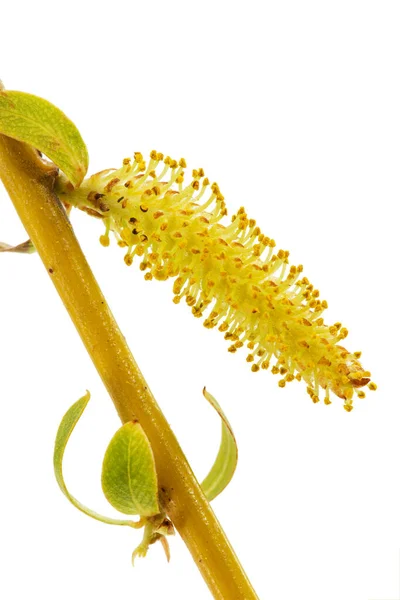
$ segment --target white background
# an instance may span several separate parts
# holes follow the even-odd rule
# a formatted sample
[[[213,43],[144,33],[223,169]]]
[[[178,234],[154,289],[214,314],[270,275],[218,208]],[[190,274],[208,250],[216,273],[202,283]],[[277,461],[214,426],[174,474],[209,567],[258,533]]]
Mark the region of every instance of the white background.
[[[345,412],[339,398],[330,406],[312,404],[302,383],[281,390],[270,373],[250,373],[244,354],[228,355],[222,334],[204,329],[186,307],[172,304],[171,283],[145,282],[137,266],[125,267],[122,249],[100,247],[101,224],[76,211],[72,218],[79,239],[139,363],[199,478],[205,475],[219,445],[219,422],[200,394],[204,384],[218,398],[236,431],[241,458],[233,483],[213,505],[261,599],[358,600],[399,598],[400,557],[399,409],[398,221],[400,138],[400,4],[394,1],[347,1],[147,2],[8,2],[1,8],[0,75],[6,86],[43,96],[62,108],[78,125],[91,153],[90,172],[119,165],[122,158],[138,150],[147,153],[154,148],[176,158],[184,155],[190,168],[202,166],[211,180],[217,180],[232,214],[243,203],[267,235],[275,238],[329,301],[328,321],[341,321],[351,330],[345,344],[352,350],[363,350],[363,362],[380,389],[357,402],[351,415]],[[0,597],[10,599],[150,598],[207,599],[209,594],[180,538],[172,540],[172,560],[167,566],[161,547],[152,547],[147,558],[130,567],[130,554],[141,534],[100,524],[76,512],[59,492],[52,473],[52,450],[56,429],[65,410],[89,388],[93,398],[72,440],[66,460],[66,477],[72,492],[91,507],[114,514],[102,497],[99,479],[103,451],[119,424],[113,408],[37,256],[0,255],[1,305],[0,370],[0,533]],[[0,240],[17,244],[27,239],[4,190],[0,189]]]

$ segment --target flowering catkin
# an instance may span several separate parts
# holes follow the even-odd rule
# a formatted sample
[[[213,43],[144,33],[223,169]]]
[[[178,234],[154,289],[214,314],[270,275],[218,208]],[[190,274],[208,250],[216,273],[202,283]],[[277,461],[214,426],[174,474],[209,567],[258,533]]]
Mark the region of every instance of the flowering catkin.
[[[364,371],[359,361],[361,352],[350,353],[340,343],[349,333],[339,322],[329,327],[321,316],[328,303],[319,299],[319,293],[302,273],[303,266],[288,266],[289,251],[275,250],[275,241],[262,234],[255,221],[248,218],[244,208],[240,208],[229,224],[221,223],[227,212],[223,196],[215,182],[211,186],[202,169],[194,170],[189,185],[184,185],[185,160],[176,161],[153,150],[147,165],[141,153],[135,153],[134,159],[124,159],[121,169],[100,172],[85,180],[81,187],[75,190],[60,177],[57,191],[65,202],[103,220],[106,229],[99,241],[108,247],[110,230],[114,233],[120,246],[126,248],[125,263],[131,265],[135,256],[141,257],[140,269],[145,272],[145,280],[175,278],[173,288],[175,304],[184,298],[196,317],[205,317],[204,326],[208,328],[218,327],[230,344],[228,351],[234,353],[246,344],[250,351],[246,359],[254,372],[271,367],[272,373],[279,375],[279,386],[283,387],[290,381],[303,379],[313,402],[318,402],[323,388],[325,404],[331,404],[330,391],[343,399],[345,410],[352,411],[354,390],[361,399],[366,395],[360,388],[367,385],[373,391],[377,386],[370,381],[370,372]]]

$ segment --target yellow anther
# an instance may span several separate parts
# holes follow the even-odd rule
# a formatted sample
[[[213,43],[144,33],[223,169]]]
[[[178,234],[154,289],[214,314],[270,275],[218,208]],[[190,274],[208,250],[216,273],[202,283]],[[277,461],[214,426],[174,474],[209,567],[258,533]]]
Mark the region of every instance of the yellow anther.
[[[101,235],[99,239],[101,245],[105,247],[109,246],[110,242],[108,235]]]
[[[307,341],[305,340],[300,340],[299,342],[298,340],[298,345],[305,348],[309,348],[309,345]]]
[[[363,372],[359,371],[355,371],[348,374],[349,379],[353,380],[357,380],[362,379],[363,375]]]
[[[328,366],[328,367],[332,365],[331,361],[324,356],[323,356],[319,359],[318,364]]]

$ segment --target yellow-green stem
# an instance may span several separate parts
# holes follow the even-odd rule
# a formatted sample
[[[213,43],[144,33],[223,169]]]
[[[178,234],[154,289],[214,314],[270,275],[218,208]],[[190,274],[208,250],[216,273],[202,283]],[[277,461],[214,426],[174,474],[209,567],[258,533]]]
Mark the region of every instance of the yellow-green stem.
[[[201,573],[214,597],[223,600],[250,600],[258,598],[202,491],[175,437],[141,373],[114,318],[83,254],[64,209],[52,189],[54,174],[43,163],[33,149],[12,139],[0,135],[0,175],[25,228],[40,256],[86,348],[114,403],[122,422],[138,418],[150,441],[155,457],[160,487],[167,513],[186,544]]]

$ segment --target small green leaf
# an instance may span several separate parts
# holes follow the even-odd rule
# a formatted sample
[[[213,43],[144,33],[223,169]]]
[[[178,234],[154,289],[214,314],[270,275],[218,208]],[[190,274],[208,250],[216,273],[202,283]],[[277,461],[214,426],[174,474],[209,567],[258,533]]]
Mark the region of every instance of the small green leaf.
[[[113,519],[105,517],[93,511],[82,504],[74,497],[70,493],[67,488],[64,481],[62,468],[65,449],[68,441],[77,423],[84,411],[90,399],[90,393],[88,392],[83,397],[74,404],[71,407],[64,416],[60,424],[57,434],[55,444],[53,459],[54,470],[57,482],[61,490],[71,503],[79,510],[85,514],[99,521],[109,524],[134,527],[134,528],[143,525],[132,521]]]
[[[148,517],[160,513],[160,508],[158,502],[158,484],[154,458],[149,440],[138,422],[128,422],[119,429],[112,439],[106,451],[103,463],[102,476],[102,485],[104,494],[112,506],[124,514],[140,515],[142,517]]]
[[[14,246],[1,242],[0,243],[0,252],[8,252],[26,254],[31,254],[36,252],[35,248],[32,243],[30,239],[25,242]]]
[[[33,95],[16,91],[5,91],[0,89],[0,133],[29,144],[45,154],[62,170],[75,187],[79,186],[86,174],[89,160],[86,146],[77,128],[63,112],[48,101]]]
[[[204,388],[202,393],[218,413],[221,419],[221,439],[219,451],[215,461],[209,473],[202,483],[201,486],[208,500],[211,501],[221,493],[230,482],[236,469],[238,458],[238,451],[235,437],[229,422],[215,398]]]

